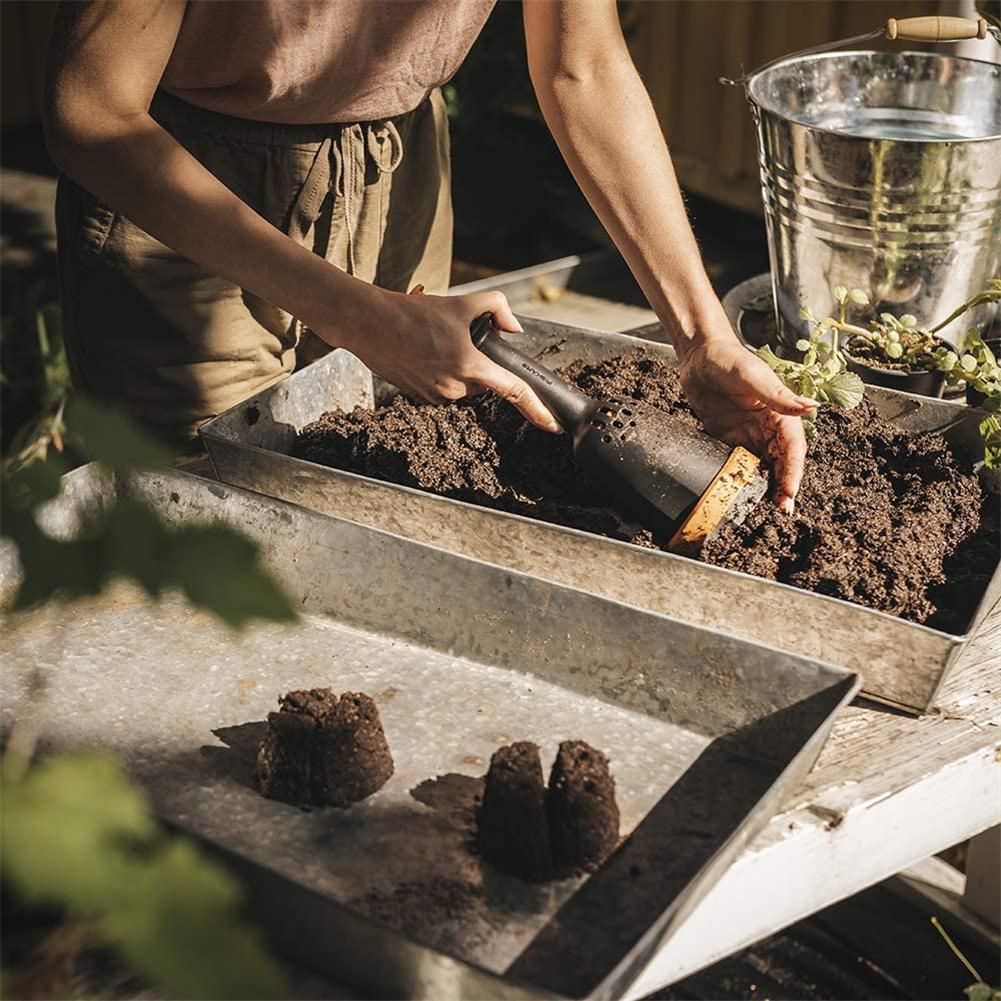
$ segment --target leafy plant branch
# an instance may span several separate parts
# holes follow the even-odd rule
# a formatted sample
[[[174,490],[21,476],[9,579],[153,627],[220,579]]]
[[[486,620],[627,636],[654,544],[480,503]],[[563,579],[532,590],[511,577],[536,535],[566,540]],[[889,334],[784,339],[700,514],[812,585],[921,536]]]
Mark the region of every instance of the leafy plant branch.
[[[61,907],[68,917],[42,944],[36,963],[52,976],[53,966],[72,968],[74,953],[92,940],[113,948],[134,968],[178,998],[266,998],[283,996],[282,976],[258,935],[239,918],[240,887],[226,871],[207,859],[185,838],[167,836],[114,755],[89,751],[54,754],[33,761],[38,707],[43,698],[44,678],[38,676],[27,695],[35,710],[13,724],[0,765],[3,805],[0,821],[4,876],[24,903]],[[2,468],[1,531],[20,561],[21,579],[11,611],[31,609],[47,601],[100,593],[114,578],[129,578],[154,599],[173,588],[235,629],[254,619],[291,620],[297,615],[288,597],[260,564],[257,544],[223,524],[169,526],[151,507],[135,499],[123,500],[91,514],[74,538],[57,538],[45,531],[44,509],[58,496],[68,448],[94,459],[108,474],[124,476],[168,460],[166,452],[126,420],[90,400],[68,400],[56,381],[40,416],[28,424]]]
[[[257,546],[246,537],[221,524],[169,526],[151,507],[135,499],[125,499],[91,516],[74,539],[55,539],[38,524],[39,507],[57,496],[66,464],[59,452],[46,448],[44,458],[39,453],[25,462],[16,458],[5,465],[2,500],[3,533],[15,544],[21,566],[21,579],[13,609],[32,608],[58,595],[69,597],[98,594],[113,578],[130,578],[154,599],[171,589],[181,590],[192,603],[211,612],[235,629],[255,618],[286,622],[296,616],[289,598],[260,565]],[[65,438],[109,472],[125,476],[135,470],[163,464],[168,457],[164,449],[118,415],[91,401],[76,399],[67,405]]]
[[[187,839],[166,836],[116,758],[96,751],[49,756],[13,778],[7,761],[2,785],[4,806],[0,819],[4,871],[26,903],[63,906],[76,916],[69,924],[79,949],[92,937],[115,948],[127,961],[179,998],[281,998],[283,978],[258,935],[237,918],[240,888],[225,871],[207,860]]]
[[[796,347],[803,355],[799,361],[781,358],[767,345],[757,352],[787,386],[800,395],[845,410],[853,409],[862,399],[863,385],[858,376],[848,370],[846,351],[851,352],[853,345],[864,345],[873,354],[877,367],[880,360],[913,371],[941,371],[949,385],[967,384],[983,396],[982,408],[990,414],[978,425],[985,449],[985,466],[991,470],[1001,469],[1001,370],[999,360],[975,330],[968,333],[963,348],[958,350],[938,339],[935,333],[976,307],[988,303],[1001,303],[1001,278],[991,278],[984,289],[962,304],[940,323],[928,329],[920,326],[916,317],[908,313],[898,318],[886,311],[864,325],[848,320],[849,307],[870,305],[866,291],[838,286],[833,293],[838,306],[837,315],[816,319],[809,307],[801,309],[800,315],[809,325],[809,336],[798,341]],[[807,433],[813,435],[813,418],[807,418]]]
[[[804,354],[800,361],[779,358],[769,346],[762,347],[757,353],[790,389],[802,396],[844,410],[854,409],[863,400],[864,388],[861,378],[847,370],[846,360],[841,349],[839,331],[846,323],[845,314],[848,292],[839,298],[840,307],[839,318],[827,317],[817,322],[809,308],[801,309],[801,317],[809,323],[809,336],[797,341],[796,348]],[[815,432],[814,415],[803,418],[807,434],[811,439]]]

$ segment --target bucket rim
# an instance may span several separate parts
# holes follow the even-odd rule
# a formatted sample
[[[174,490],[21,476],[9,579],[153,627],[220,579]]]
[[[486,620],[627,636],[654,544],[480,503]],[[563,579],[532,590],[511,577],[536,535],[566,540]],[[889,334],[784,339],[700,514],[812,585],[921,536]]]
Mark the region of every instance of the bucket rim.
[[[805,121],[801,118],[776,109],[752,94],[752,88],[759,78],[772,71],[797,62],[805,63],[811,61],[835,57],[860,56],[888,56],[893,57],[914,56],[926,60],[951,60],[988,67],[1001,78],[1001,64],[979,59],[947,53],[912,50],[891,51],[872,49],[850,49],[811,53],[804,55],[796,53],[781,57],[766,64],[749,74],[744,82],[745,97],[748,103],[763,111],[815,132],[836,136],[844,140],[856,140],[861,142],[888,141],[899,143],[936,145],[941,144],[957,145],[996,141],[1001,139],[1001,130],[991,135],[948,139],[927,139],[903,137],[881,140],[876,137],[855,135],[840,129],[822,126]]]

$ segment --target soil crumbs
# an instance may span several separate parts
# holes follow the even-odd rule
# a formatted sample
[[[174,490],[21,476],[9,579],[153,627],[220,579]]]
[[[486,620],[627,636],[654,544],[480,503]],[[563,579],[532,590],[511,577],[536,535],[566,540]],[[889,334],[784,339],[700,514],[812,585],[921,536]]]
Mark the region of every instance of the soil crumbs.
[[[821,409],[795,514],[788,517],[767,501],[760,503],[741,526],[727,526],[702,549],[703,561],[840,598],[948,631],[962,631],[997,562],[999,543],[998,500],[984,492],[968,462],[952,452],[939,433],[910,434],[881,419],[866,400],[852,412]],[[506,402],[487,394],[440,407],[416,403],[401,396],[375,411],[330,412],[301,431],[292,453],[308,460],[453,498],[654,548],[665,543],[640,526],[625,524],[612,512],[604,488],[575,468],[569,438],[535,430]],[[576,362],[558,371],[587,394],[628,396],[697,423],[683,396],[676,368],[641,349],[594,364]]]

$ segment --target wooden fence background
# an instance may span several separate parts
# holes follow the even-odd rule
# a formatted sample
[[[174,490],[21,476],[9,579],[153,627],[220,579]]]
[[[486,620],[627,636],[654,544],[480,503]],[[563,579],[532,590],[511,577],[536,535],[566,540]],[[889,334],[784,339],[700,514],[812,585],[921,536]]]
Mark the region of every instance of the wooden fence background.
[[[894,16],[898,18],[933,13],[968,13],[969,0],[626,0],[624,15],[632,26],[631,37],[634,57],[653,99],[683,184],[692,191],[745,210],[760,211],[760,204],[751,119],[740,88],[720,85],[720,76],[735,77],[779,56],[827,41],[859,34]],[[43,105],[45,54],[56,3],[49,0],[0,0],[2,67],[0,123],[6,127],[38,123]]]
[[[679,177],[687,189],[738,208],[760,213],[760,195],[752,120],[741,87],[723,86],[719,77],[736,78],[776,58],[829,41],[856,36],[874,28],[888,18],[959,12],[960,4],[949,0],[734,0],[677,0],[673,2],[639,2],[632,46],[634,58],[648,88],[668,140]]]

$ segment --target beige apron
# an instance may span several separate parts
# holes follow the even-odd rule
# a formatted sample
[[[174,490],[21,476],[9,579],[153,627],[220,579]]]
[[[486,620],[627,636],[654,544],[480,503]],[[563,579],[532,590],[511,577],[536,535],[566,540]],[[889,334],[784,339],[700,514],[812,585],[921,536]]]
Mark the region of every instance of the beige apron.
[[[288,313],[190,262],[62,176],[57,197],[58,252],[65,342],[75,385],[138,419],[162,437],[178,442],[192,438],[199,424],[289,374],[296,365],[297,346],[303,363],[326,349]],[[152,116],[233,192],[268,221],[348,273],[391,290],[404,291],[421,282],[429,293],[444,292],[449,280],[452,226],[447,116],[438,90],[410,113],[381,121],[325,126],[280,125],[240,119],[197,108],[160,91],[151,107]]]

